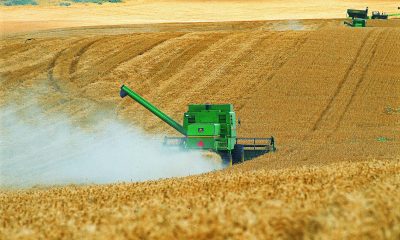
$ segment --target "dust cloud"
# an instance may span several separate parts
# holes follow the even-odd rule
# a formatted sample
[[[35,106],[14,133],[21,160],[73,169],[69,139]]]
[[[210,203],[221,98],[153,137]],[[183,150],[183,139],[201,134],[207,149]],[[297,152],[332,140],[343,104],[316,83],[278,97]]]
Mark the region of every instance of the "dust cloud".
[[[90,130],[75,126],[67,116],[48,116],[38,108],[30,109],[28,113],[13,107],[2,108],[0,114],[0,187],[29,187],[35,185],[45,185],[106,183],[140,181],[164,178],[185,176],[207,172],[223,168],[220,161],[208,158],[200,152],[190,152],[163,146],[160,136],[153,136],[147,135],[140,130],[118,120],[104,121],[98,123]]]
[[[273,22],[271,28],[268,30],[281,31],[298,31],[311,30],[312,28],[312,26],[308,25],[304,25],[302,21],[296,20],[289,20],[285,21],[281,21]]]

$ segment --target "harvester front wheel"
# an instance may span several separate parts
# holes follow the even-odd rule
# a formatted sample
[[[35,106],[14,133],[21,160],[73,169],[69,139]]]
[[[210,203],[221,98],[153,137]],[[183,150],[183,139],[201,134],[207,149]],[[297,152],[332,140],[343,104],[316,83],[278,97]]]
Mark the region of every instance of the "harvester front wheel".
[[[242,162],[244,162],[244,146],[240,144],[235,144],[234,148],[232,152],[232,159],[234,164]]]
[[[231,166],[233,162],[232,160],[232,156],[233,154],[229,151],[219,151],[218,154],[220,155],[224,165],[227,166]]]

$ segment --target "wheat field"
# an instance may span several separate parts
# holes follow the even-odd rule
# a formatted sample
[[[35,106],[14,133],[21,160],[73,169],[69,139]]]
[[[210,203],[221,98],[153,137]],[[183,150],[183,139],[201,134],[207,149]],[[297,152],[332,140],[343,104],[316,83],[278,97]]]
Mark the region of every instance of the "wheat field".
[[[1,210],[0,225],[1,239],[111,239],[237,239],[328,239],[398,239],[400,235],[400,160],[370,160],[356,163],[350,162],[336,163],[321,167],[300,167],[275,170],[231,171],[210,173],[198,176],[141,183],[123,183],[104,186],[72,186],[14,191],[2,191],[0,195]]]
[[[81,128],[93,124],[90,120],[105,112],[104,119],[115,118],[145,130],[149,134],[178,135],[173,130],[129,99],[120,99],[118,92],[122,84],[129,86],[179,122],[189,103],[232,103],[242,122],[237,134],[242,137],[275,137],[278,151],[229,168],[199,175],[150,181],[103,184],[36,186],[26,189],[4,188],[0,190],[0,239],[276,239],[400,239],[400,149],[399,145],[400,63],[400,21],[395,19],[387,21],[368,21],[368,28],[354,29],[345,27],[342,19],[297,20],[145,24],[67,28],[5,34],[0,41],[0,106],[16,105],[21,113],[38,105],[49,115],[63,114]]]

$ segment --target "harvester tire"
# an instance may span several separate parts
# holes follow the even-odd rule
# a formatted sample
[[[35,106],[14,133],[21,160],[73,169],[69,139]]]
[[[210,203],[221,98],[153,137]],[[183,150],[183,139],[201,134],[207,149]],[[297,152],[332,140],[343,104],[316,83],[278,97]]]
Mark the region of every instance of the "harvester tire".
[[[232,159],[234,164],[242,162],[244,162],[244,146],[240,144],[235,144],[234,148],[232,152]]]
[[[233,162],[232,157],[233,153],[232,155],[230,151],[219,151],[218,154],[220,155],[223,162],[225,166],[231,166]]]

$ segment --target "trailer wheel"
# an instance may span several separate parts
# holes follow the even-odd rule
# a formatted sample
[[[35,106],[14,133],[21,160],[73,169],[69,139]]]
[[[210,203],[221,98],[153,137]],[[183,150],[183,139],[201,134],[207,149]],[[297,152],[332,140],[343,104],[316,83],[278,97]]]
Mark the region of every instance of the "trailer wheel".
[[[234,148],[232,152],[232,159],[234,164],[242,162],[244,162],[244,146],[240,144],[235,144]]]

